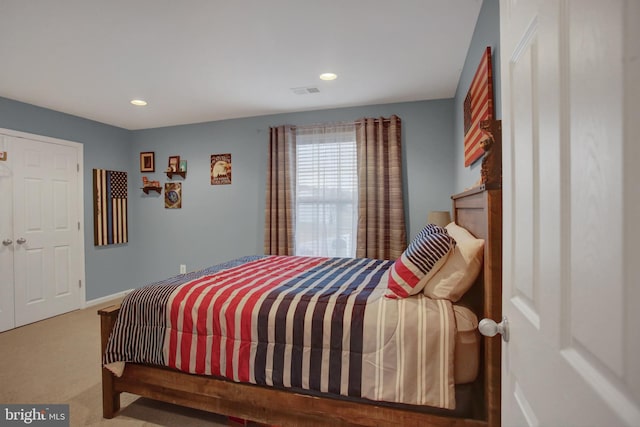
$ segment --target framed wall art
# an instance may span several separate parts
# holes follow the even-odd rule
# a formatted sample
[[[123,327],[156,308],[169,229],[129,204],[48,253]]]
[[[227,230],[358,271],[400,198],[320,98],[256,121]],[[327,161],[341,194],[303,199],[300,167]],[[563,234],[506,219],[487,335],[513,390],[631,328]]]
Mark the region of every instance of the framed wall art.
[[[231,184],[232,173],[231,170],[231,154],[216,154],[211,156],[211,185],[218,185]]]
[[[127,186],[128,188],[127,172],[106,170],[102,169],[93,169],[94,243],[95,246],[102,246],[116,244],[123,244],[128,242],[128,222],[127,220],[128,202]]]
[[[154,152],[140,152],[140,172],[155,172],[155,156]]]
[[[491,120],[495,119],[493,94],[491,52],[491,48],[487,47],[483,53],[480,62],[470,86],[463,105],[464,121],[464,165],[469,166],[483,155],[484,153],[480,143],[485,137],[480,128],[480,122],[487,120]]]
[[[170,209],[180,209],[182,206],[182,198],[181,191],[182,183],[171,182],[169,183],[165,183],[164,187],[165,193],[165,208]]]
[[[178,172],[179,168],[180,160],[180,156],[170,156],[168,161],[168,165],[167,172]]]

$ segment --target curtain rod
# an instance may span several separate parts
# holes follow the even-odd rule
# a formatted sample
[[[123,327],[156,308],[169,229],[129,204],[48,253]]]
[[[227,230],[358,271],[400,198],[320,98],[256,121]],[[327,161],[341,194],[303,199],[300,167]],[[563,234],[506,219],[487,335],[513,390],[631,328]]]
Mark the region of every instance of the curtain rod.
[[[291,128],[295,129],[298,128],[316,127],[323,126],[338,126],[362,124],[366,118],[353,121],[328,122],[320,123],[316,123],[304,125],[291,125]],[[390,122],[392,118],[386,118],[382,117],[382,118],[376,117],[375,120],[380,120],[381,118],[383,122]]]
[[[357,124],[357,121],[342,121],[340,122],[331,122],[315,123],[303,125],[293,125],[290,127],[295,128],[310,128],[324,126],[344,126],[353,125]]]
[[[356,120],[354,123],[358,124],[363,122],[363,120],[369,119],[373,119],[377,121],[380,120],[381,120],[384,122],[389,122],[393,120],[391,118],[379,117],[375,117],[373,118],[367,118]],[[399,117],[398,120],[400,120]],[[395,117],[397,117],[396,115]]]

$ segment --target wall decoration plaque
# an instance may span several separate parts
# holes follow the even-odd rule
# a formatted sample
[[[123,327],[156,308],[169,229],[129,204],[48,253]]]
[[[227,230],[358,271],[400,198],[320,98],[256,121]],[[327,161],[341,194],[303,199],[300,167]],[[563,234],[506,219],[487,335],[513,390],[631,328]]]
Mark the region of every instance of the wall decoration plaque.
[[[471,83],[463,105],[464,119],[464,165],[469,166],[483,155],[484,151],[480,143],[485,137],[480,127],[482,121],[493,120],[495,115],[494,108],[492,77],[491,52],[491,47],[486,47],[475,75]]]
[[[231,154],[215,154],[211,156],[211,185],[216,185],[231,184],[232,173],[231,170]]]
[[[182,183],[176,182],[165,183],[164,189],[165,191],[165,208],[170,209],[180,209],[182,206],[182,196],[181,191]]]

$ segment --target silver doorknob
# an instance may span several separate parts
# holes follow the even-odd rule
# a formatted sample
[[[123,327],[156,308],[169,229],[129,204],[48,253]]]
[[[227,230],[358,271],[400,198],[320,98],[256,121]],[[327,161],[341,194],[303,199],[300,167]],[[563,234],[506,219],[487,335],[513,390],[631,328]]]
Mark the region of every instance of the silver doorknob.
[[[504,341],[507,342],[509,341],[509,334],[508,321],[506,317],[503,317],[502,322],[497,323],[493,320],[489,319],[482,319],[479,323],[478,328],[481,334],[485,336],[492,337],[497,334],[501,334]]]
[[[2,241],[2,244],[5,246],[9,246],[14,242],[10,239],[6,239]]]
[[[23,244],[27,242],[27,240],[26,239],[21,237],[16,240],[16,243],[21,244]]]

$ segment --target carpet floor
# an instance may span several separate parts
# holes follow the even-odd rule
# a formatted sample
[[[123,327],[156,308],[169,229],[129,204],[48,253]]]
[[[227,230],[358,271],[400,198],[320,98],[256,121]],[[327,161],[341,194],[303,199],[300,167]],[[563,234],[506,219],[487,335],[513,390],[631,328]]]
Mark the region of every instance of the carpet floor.
[[[0,334],[0,404],[70,404],[70,426],[179,426],[190,427],[227,426],[227,417],[159,402],[125,393],[121,397],[121,412],[113,420],[102,419],[102,411],[99,322],[98,309],[120,302],[115,301],[69,313],[4,332]]]

